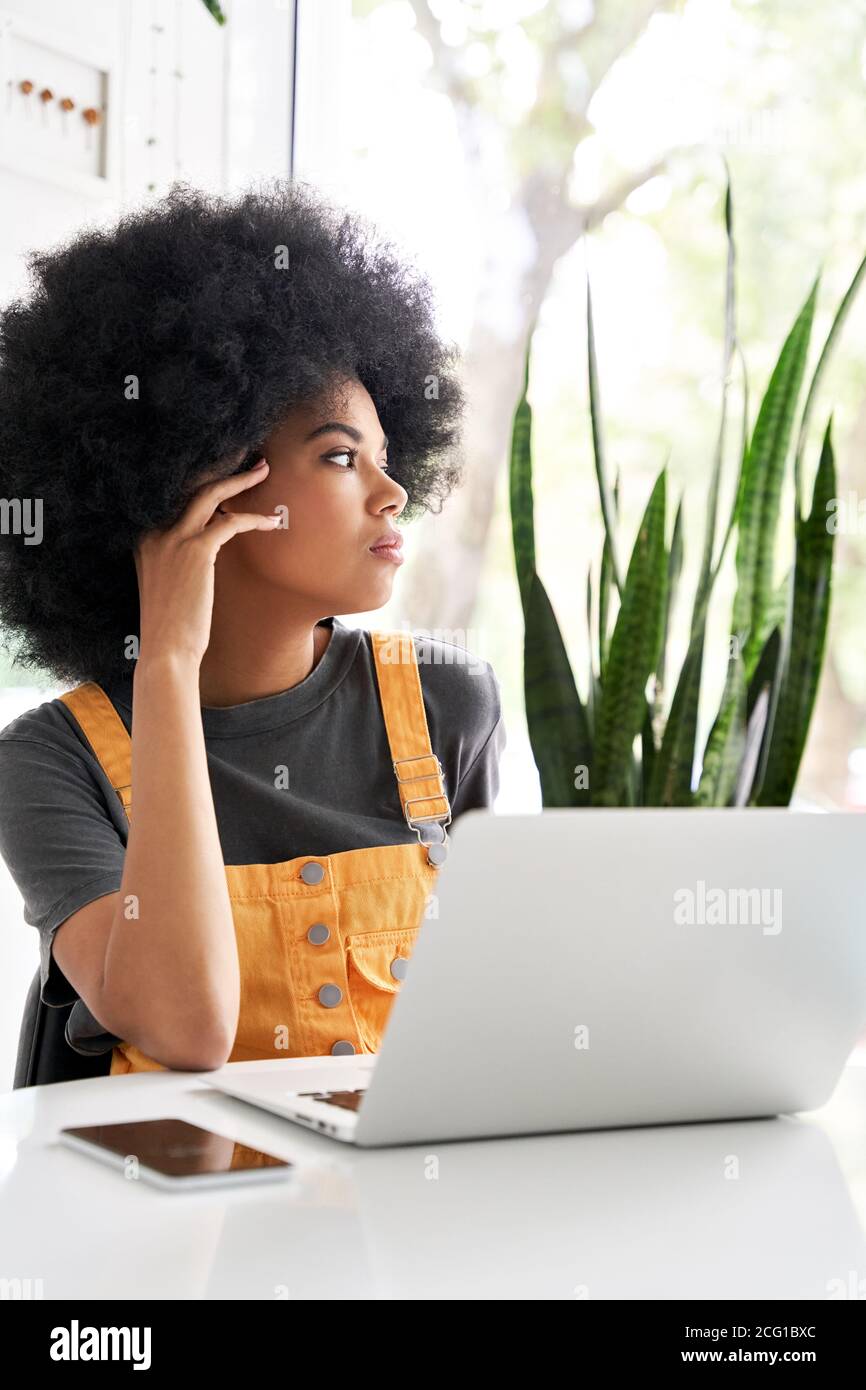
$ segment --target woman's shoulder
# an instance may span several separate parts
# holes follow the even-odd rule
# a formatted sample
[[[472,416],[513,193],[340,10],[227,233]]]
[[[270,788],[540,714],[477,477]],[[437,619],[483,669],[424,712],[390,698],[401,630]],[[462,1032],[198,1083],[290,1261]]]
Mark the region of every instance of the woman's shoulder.
[[[475,682],[488,685],[496,679],[492,664],[464,640],[466,634],[461,631],[445,635],[448,630],[442,630],[442,636],[422,631],[413,634],[420,664],[435,670],[457,671],[456,679]]]
[[[12,766],[43,765],[49,759],[64,761],[73,760],[79,762],[87,750],[71,713],[58,694],[18,712],[0,728],[0,765],[7,767]]]
[[[433,710],[439,727],[459,731],[462,743],[481,745],[502,721],[501,688],[492,664],[459,638],[464,634],[436,635],[421,632],[412,632],[425,704]]]

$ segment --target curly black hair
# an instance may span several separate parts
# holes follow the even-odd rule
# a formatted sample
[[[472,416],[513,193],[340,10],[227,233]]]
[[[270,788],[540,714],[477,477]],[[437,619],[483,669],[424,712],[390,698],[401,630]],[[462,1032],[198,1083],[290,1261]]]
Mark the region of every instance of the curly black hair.
[[[139,630],[139,601],[132,547],[144,531],[173,524],[202,480],[237,472],[237,453],[257,448],[295,405],[337,400],[339,384],[353,378],[367,388],[389,439],[389,472],[408,492],[403,521],[440,506],[462,476],[461,429],[465,398],[458,372],[458,348],[440,339],[430,282],[360,215],[334,206],[309,184],[278,178],[231,198],[176,182],[162,199],[124,215],[109,229],[89,227],[58,247],[28,254],[29,290],[0,313],[0,494],[7,499],[41,499],[45,511],[41,543],[27,543],[14,530],[0,534],[0,617],[6,645],[16,636],[15,664],[49,673],[61,682],[108,681],[129,669],[126,644]]]

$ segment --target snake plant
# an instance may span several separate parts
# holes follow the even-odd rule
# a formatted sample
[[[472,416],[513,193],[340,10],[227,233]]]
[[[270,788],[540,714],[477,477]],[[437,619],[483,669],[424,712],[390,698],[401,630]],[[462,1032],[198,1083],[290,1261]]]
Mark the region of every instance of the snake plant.
[[[226,16],[217,0],[203,0],[205,7],[220,26],[226,24]]]
[[[669,701],[666,686],[672,611],[680,595],[684,548],[681,498],[667,539],[667,467],[655,480],[625,572],[621,564],[618,529],[619,478],[611,485],[605,457],[590,285],[587,278],[587,351],[592,447],[604,534],[594,603],[591,565],[585,583],[590,656],[585,699],[580,696],[556,617],[536,565],[532,484],[531,409],[527,401],[530,349],[526,353],[522,394],[515,411],[510,452],[510,502],[514,556],[524,618],[524,693],[530,742],[540,778],[543,806],[671,806],[788,805],[792,796],[812,714],[824,652],[830,601],[834,535],[827,521],[836,490],[831,414],[825,429],[808,512],[802,508],[802,465],[808,423],[829,355],[866,270],[865,256],[838,308],[804,401],[794,447],[793,565],[781,584],[774,583],[774,559],[782,515],[781,500],[806,367],[820,275],[815,280],[780,352],[750,434],[746,367],[736,333],[735,266],[731,186],[728,178],[724,202],[727,254],[721,414],[708,486],[706,531],[690,608],[689,642]],[[716,716],[701,754],[696,746],[708,607],[721,564],[736,532],[736,588],[730,622],[727,672]],[[744,390],[738,478],[730,514],[719,541],[718,508],[728,413],[728,389],[736,359],[741,367]]]

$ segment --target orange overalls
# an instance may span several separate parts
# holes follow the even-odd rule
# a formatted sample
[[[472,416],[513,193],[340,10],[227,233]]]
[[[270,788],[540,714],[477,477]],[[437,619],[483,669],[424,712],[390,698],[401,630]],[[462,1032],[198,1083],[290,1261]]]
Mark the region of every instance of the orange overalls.
[[[399,800],[407,824],[419,840],[317,856],[304,855],[274,864],[225,865],[236,935],[240,972],[240,1009],[236,1036],[229,1062],[377,1051],[446,852],[451,812],[438,757],[432,752],[412,633],[371,632],[375,667]],[[94,682],[85,682],[60,697],[71,710],[130,817],[132,740],[106,693]],[[110,1074],[168,1069],[125,1041],[113,1048]],[[431,844],[422,839],[421,825],[432,826],[442,838]]]

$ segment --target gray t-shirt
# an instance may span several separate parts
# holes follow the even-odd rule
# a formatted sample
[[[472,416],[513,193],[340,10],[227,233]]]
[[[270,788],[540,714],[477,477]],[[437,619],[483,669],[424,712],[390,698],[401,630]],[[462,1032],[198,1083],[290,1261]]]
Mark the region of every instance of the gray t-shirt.
[[[378,845],[418,841],[403,819],[380,701],[370,634],[335,617],[323,620],[334,631],[322,657],[307,678],[285,692],[233,706],[201,708],[211,787],[225,864],[276,863],[305,854],[322,856]],[[128,823],[119,799],[65,704],[56,698],[18,716],[0,731],[0,852],[23,897],[25,921],[39,931],[41,1000],[52,1007],[72,1005],[66,1025],[65,1042],[83,1056],[109,1052],[118,1037],[103,1030],[64,975],[50,950],[54,932],[75,910],[121,887]],[[490,664],[455,644],[417,634],[414,639],[432,749],[441,761],[454,822],[467,809],[491,806],[499,789],[498,761],[506,741],[498,681]],[[128,675],[104,688],[128,731],[132,726],[133,662]]]

